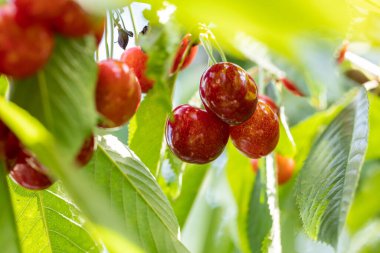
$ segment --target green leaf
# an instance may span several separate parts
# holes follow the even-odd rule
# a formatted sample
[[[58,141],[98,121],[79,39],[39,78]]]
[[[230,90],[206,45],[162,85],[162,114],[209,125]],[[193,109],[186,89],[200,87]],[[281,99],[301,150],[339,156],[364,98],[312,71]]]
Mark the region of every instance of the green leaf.
[[[67,157],[64,152],[60,152],[60,148],[55,143],[53,138],[47,130],[34,118],[24,110],[0,97],[0,117],[7,126],[12,130],[28,149],[34,153],[39,161],[47,167],[52,174],[61,179],[67,191],[86,217],[96,225],[111,229],[115,232],[119,233],[131,243],[133,243],[134,234],[130,234],[127,230],[124,225],[122,216],[118,214],[115,207],[110,205],[110,201],[98,185],[89,178],[84,175],[85,172],[76,170],[76,166],[72,163],[72,159]],[[103,239],[106,246],[113,244],[112,240],[107,240]],[[133,252],[139,252],[134,250],[137,246],[133,246],[130,250]],[[105,238],[109,238],[108,233]]]
[[[380,112],[378,108],[380,108],[380,99],[377,95],[369,94],[369,101],[370,105],[369,114],[369,123],[370,129],[369,134],[368,153],[367,151],[366,159],[379,159],[380,157],[380,149],[378,148],[380,136],[380,131],[377,130],[380,128]]]
[[[195,200],[200,190],[203,181],[207,172],[210,168],[210,164],[203,165],[191,164],[187,164],[183,175],[181,191],[180,195],[177,199],[173,200],[171,204],[178,219],[180,227],[183,227],[186,222]]]
[[[296,145],[291,132],[289,128],[284,110],[281,110],[280,123],[280,138],[278,143],[276,147],[276,152],[284,156],[290,157],[294,157],[296,153]]]
[[[11,198],[6,178],[7,173],[5,167],[0,160],[0,204],[1,208],[0,215],[0,244],[3,248],[1,249],[5,252],[14,253],[21,253],[21,246],[19,236],[17,230],[16,220],[14,214],[13,206],[12,205]]]
[[[93,58],[94,48],[94,42],[93,38],[89,37],[81,39],[68,39],[60,37],[56,37],[56,44],[53,54],[44,69],[32,77],[27,79],[14,81],[11,90],[11,100],[18,105],[29,112],[32,116],[39,120],[54,137],[63,150],[70,156],[74,157],[82,145],[84,140],[91,134],[92,130],[96,123],[97,115],[95,107],[95,87],[97,76],[97,69],[96,64]]]
[[[81,216],[79,210],[66,195],[62,190],[61,184],[57,183],[52,187],[47,190],[41,191],[29,191],[17,185],[10,180],[9,182],[18,229],[24,253],[25,252],[103,252],[103,248],[100,242],[97,241],[86,227],[84,220]]]
[[[8,85],[9,87],[8,81],[5,76],[0,75],[0,96],[5,96],[8,90]]]
[[[238,210],[238,214],[237,218],[240,243],[241,250],[244,252],[249,252],[249,243],[247,233],[247,220],[249,216],[248,212],[249,208],[249,204],[254,181],[254,173],[250,163],[249,159],[237,150],[230,141],[227,146],[227,154],[228,158],[227,162],[226,169],[227,178],[237,206]]]
[[[168,24],[152,26],[150,31],[144,38],[143,47],[146,51],[149,57],[147,74],[151,79],[155,80],[154,88],[148,92],[147,96],[143,100],[135,117],[132,121],[131,126],[130,147],[146,165],[155,176],[159,166],[160,158],[164,150],[164,130],[166,119],[172,108],[172,104],[171,100],[173,91],[173,87],[176,76],[170,76],[169,71],[174,58],[175,53],[179,44],[179,37],[177,27],[171,22],[166,23]]]
[[[258,173],[255,182],[254,188],[250,197],[249,210],[247,217],[247,232],[249,240],[250,249],[252,253],[261,253],[264,242],[269,235],[271,229],[273,221],[270,212],[268,202],[268,198],[266,188],[266,174],[265,170],[261,169]]]
[[[101,138],[98,145],[98,149],[92,161],[86,168],[89,177],[96,181],[98,185],[102,185],[103,189],[108,195],[112,203],[124,217],[123,223],[129,233],[134,235],[134,240],[144,249],[148,252],[188,252],[178,239],[178,235],[179,227],[174,213],[169,203],[153,176],[146,167],[135,155],[129,148],[125,146],[115,137],[109,135]]]
[[[330,124],[327,128],[318,138],[314,144],[304,165],[297,184],[297,203],[303,223],[305,231],[312,239],[328,243],[336,247],[341,233],[347,217],[347,213],[353,198],[367,146],[368,130],[368,101],[366,91],[361,89],[353,102],[348,105]]]

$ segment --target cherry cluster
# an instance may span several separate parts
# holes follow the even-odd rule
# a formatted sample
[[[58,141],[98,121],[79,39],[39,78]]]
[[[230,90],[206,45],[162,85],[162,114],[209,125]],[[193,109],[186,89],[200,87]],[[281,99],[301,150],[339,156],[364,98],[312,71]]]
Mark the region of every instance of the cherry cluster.
[[[99,74],[96,92],[96,105],[98,111],[103,117],[99,125],[100,127],[109,128],[119,127],[129,121],[136,112],[139,106],[141,98],[141,93],[146,93],[154,87],[154,81],[147,76],[147,69],[148,55],[138,46],[126,49],[121,56],[120,60],[110,59],[98,63],[99,70]],[[171,75],[189,66],[194,59],[198,49],[198,44],[192,44],[191,35],[187,33],[182,40],[176,53],[175,58],[170,73]]]
[[[182,105],[175,108],[166,125],[166,139],[169,147],[175,155],[185,162],[203,164],[215,160],[223,151],[230,136],[235,147],[249,157],[256,159],[267,155],[275,149],[279,139],[279,120],[274,102],[269,102],[267,97],[259,98],[257,87],[252,77],[242,68],[229,62],[221,62],[213,65],[204,72],[200,81],[200,96],[205,110],[186,105]]]
[[[91,34],[94,35],[99,43],[103,35],[105,18],[92,16],[85,12],[79,4],[72,0],[12,0],[10,3],[0,7],[0,74],[4,74],[17,79],[25,78],[34,74],[42,68],[48,61],[52,53],[54,46],[54,34],[60,34],[67,37],[80,37]]]

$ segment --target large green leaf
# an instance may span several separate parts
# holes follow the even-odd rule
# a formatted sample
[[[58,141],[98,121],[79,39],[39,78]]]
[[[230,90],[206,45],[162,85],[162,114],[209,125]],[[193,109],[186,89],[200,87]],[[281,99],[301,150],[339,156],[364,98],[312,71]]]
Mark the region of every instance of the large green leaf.
[[[380,131],[377,130],[380,128],[380,110],[379,112],[380,104],[380,98],[377,96],[369,94],[369,101],[370,105],[369,116],[369,123],[370,129],[369,134],[368,153],[367,151],[366,159],[379,159],[380,157],[380,149],[378,148],[380,136]]]
[[[5,248],[1,248],[4,252],[17,253],[21,252],[21,246],[19,236],[17,230],[16,220],[14,214],[13,206],[12,205],[11,198],[6,178],[7,172],[6,174],[5,166],[3,166],[3,162],[0,161],[0,204],[1,208],[0,215],[0,244]]]
[[[249,240],[250,249],[252,253],[261,253],[265,241],[269,235],[272,225],[273,220],[270,213],[268,202],[268,198],[266,188],[266,170],[260,169],[257,175],[252,193],[250,197],[249,210],[247,217],[247,232]]]
[[[102,186],[104,191],[108,194],[111,202],[122,214],[124,218],[123,223],[127,230],[134,235],[134,241],[148,252],[187,252],[186,248],[182,245],[178,238],[179,227],[174,213],[168,201],[153,176],[148,169],[135,155],[129,148],[125,146],[115,137],[109,135],[101,138],[94,158],[91,163],[87,166],[88,174],[97,184]]]
[[[65,194],[60,183],[56,183],[54,186],[47,190],[41,191],[30,191],[22,188],[9,180],[14,209],[23,252],[103,252],[103,248],[100,242],[97,241],[86,227],[84,220],[81,216],[79,210]]]
[[[124,238],[121,243],[131,245],[127,248],[129,252],[142,252],[133,244],[134,234],[128,232],[124,225],[122,216],[118,214],[115,207],[110,205],[110,201],[98,185],[80,171],[72,169],[76,167],[72,162],[72,159],[67,156],[65,152],[60,152],[60,148],[55,144],[53,136],[34,118],[24,110],[0,97],[0,117],[17,136],[23,143],[26,147],[36,155],[38,160],[47,167],[52,174],[61,179],[65,188],[73,200],[80,208],[84,215],[101,228],[105,228],[97,232],[102,238],[106,246],[110,246],[113,249],[119,249],[118,245],[114,245],[115,243],[109,235],[111,233],[120,233]],[[112,252],[121,252],[119,251],[109,251]],[[107,232],[111,229],[114,231]]]
[[[56,43],[53,55],[46,66],[34,76],[23,80],[14,81],[11,90],[11,100],[27,111],[41,122],[54,137],[63,150],[73,157],[82,145],[84,139],[90,135],[96,123],[97,115],[95,108],[95,87],[97,75],[97,69],[96,64],[93,58],[94,46],[94,42],[93,38],[74,39],[67,39],[60,37],[56,37]]]
[[[155,80],[154,88],[148,92],[147,96],[143,100],[135,117],[131,123],[130,140],[130,146],[150,170],[155,175],[159,166],[160,157],[162,153],[164,140],[164,128],[167,116],[171,110],[172,105],[171,98],[172,100],[173,87],[176,76],[170,76],[169,73],[179,41],[178,31],[176,26],[170,22],[164,25],[155,25],[150,28],[151,31],[144,38],[143,47],[146,51],[149,58],[147,75],[151,78]]]
[[[361,89],[353,102],[348,105],[330,124],[327,128],[318,138],[314,144],[305,163],[301,172],[297,186],[297,203],[306,233],[313,239],[329,243],[336,248],[340,234],[345,223],[347,215],[359,177],[360,172],[367,146],[368,130],[368,101],[366,91]]]

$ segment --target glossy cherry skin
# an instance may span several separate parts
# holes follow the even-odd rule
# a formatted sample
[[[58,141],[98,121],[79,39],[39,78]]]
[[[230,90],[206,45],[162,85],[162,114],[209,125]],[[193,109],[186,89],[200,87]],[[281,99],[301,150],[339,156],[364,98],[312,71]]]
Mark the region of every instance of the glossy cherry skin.
[[[4,159],[5,157],[5,144],[9,131],[6,125],[0,120],[0,160]]]
[[[133,70],[135,73],[139,81],[141,88],[142,93],[146,93],[152,88],[154,84],[154,80],[149,79],[146,75],[148,56],[142,51],[141,47],[133,47],[124,51],[121,57],[121,61],[127,64],[129,68]]]
[[[61,10],[61,14],[52,20],[52,25],[54,30],[59,33],[65,36],[70,37],[81,37],[91,33],[92,31],[92,22],[91,18],[79,4],[71,0],[66,2],[64,6]]]
[[[16,7],[18,12],[30,20],[37,21],[48,22],[52,19],[60,15],[62,10],[65,6],[70,0],[13,0],[13,2]]]
[[[92,135],[90,137],[86,139],[81,149],[76,158],[76,163],[81,167],[83,167],[88,164],[88,163],[91,159],[92,158],[96,147],[96,142],[95,137],[96,136]]]
[[[272,110],[268,104],[261,100],[259,100],[256,111],[249,120],[240,125],[231,127],[230,130],[231,138],[235,147],[249,157],[253,159],[257,159],[261,157],[265,156],[272,152],[275,148],[278,142],[279,138],[279,120],[276,114]]]
[[[96,106],[98,111],[104,118],[103,122],[99,126],[107,128],[119,127],[129,121],[136,112],[140,103],[141,97],[141,90],[137,79],[133,71],[131,71],[125,63],[115,60],[109,59],[98,63],[99,72],[98,75],[98,80],[96,90]]]
[[[258,96],[257,87],[252,77],[242,68],[234,64],[225,62],[215,64],[205,71],[201,78],[200,85],[200,95],[205,108],[213,113],[226,123],[230,125],[238,125],[249,119],[253,114],[256,108]]]
[[[283,84],[286,89],[292,93],[297,96],[305,96],[293,82],[286,78],[281,78],[280,80]]]
[[[171,74],[177,71],[186,51],[187,48],[192,41],[191,39],[192,35],[190,34],[186,34],[182,40],[179,48],[176,54],[174,62],[171,70]],[[194,60],[199,48],[198,45],[191,45],[191,46],[180,68],[180,70],[182,70],[189,66],[193,61]]]
[[[35,158],[31,156],[26,153],[20,153],[17,158],[14,167],[9,168],[10,172],[10,176],[16,183],[25,188],[32,190],[40,190],[45,189],[51,186],[54,182],[50,179],[51,178],[40,172],[44,170]]]
[[[36,23],[30,23],[26,25],[20,25],[16,19],[16,10],[14,6],[10,5],[6,5],[1,7],[0,8],[0,73],[17,78],[23,78],[32,75],[41,69],[47,62],[52,52],[54,44],[54,40],[53,35],[46,27]]]
[[[214,115],[204,110],[193,107],[189,105],[181,105],[174,110],[172,118],[167,120],[166,129],[166,138],[168,146],[175,155],[182,160],[189,163],[203,164],[208,163],[216,159],[223,151],[227,143],[229,136],[229,129],[228,125],[221,121]]]
[[[285,157],[278,154],[276,156],[277,167],[278,177],[278,183],[279,185],[283,185],[284,184],[290,180],[293,174],[295,166],[295,162],[293,158]]]
[[[274,101],[269,97],[265,95],[260,94],[259,97],[260,100],[262,100],[267,103],[276,114],[279,115],[279,111],[280,112],[278,107]]]

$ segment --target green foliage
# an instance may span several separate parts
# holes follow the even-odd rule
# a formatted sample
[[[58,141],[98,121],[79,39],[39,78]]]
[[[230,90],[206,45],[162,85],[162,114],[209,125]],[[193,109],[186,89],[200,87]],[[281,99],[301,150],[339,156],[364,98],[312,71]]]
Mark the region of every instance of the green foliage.
[[[186,248],[177,240],[178,224],[175,215],[168,201],[152,175],[149,171],[128,147],[124,146],[117,138],[110,136],[104,136],[98,143],[98,149],[93,160],[87,167],[88,177],[93,179],[97,184],[102,186],[104,192],[108,195],[111,203],[120,213],[123,218],[123,223],[134,242],[147,252],[187,252]]]
[[[5,252],[13,253],[17,253],[21,252],[21,248],[20,239],[17,230],[16,222],[15,218],[10,194],[6,178],[6,170],[2,162],[0,162],[0,206],[2,207],[0,213],[0,228],[1,226],[0,235],[0,244],[5,248],[1,249]]]
[[[97,115],[95,108],[95,87],[97,75],[97,69],[96,64],[93,58],[94,40],[90,37],[82,39],[73,40],[57,37],[54,52],[45,68],[34,76],[27,79],[14,81],[11,91],[11,100],[24,109],[41,122],[54,137],[58,144],[69,156],[73,157],[81,147],[85,138],[91,134],[92,130],[96,123]]]
[[[0,75],[0,96],[5,96],[7,92],[8,88],[9,84],[8,86],[8,81],[5,77]]]
[[[169,22],[164,26],[153,26],[152,31],[144,37],[143,46],[149,58],[147,75],[155,81],[154,87],[143,100],[135,117],[132,121],[131,126],[130,146],[141,160],[145,163],[152,173],[156,175],[159,166],[161,151],[165,150],[163,145],[164,141],[164,128],[167,116],[170,112],[172,108],[171,101],[175,76],[170,76],[171,61],[174,57],[179,40],[179,35],[176,26]]]
[[[79,210],[65,194],[60,183],[56,183],[53,187],[43,191],[27,191],[10,180],[8,180],[10,186],[16,220],[23,252],[55,252],[59,251],[72,252],[103,252],[102,244],[96,240],[86,226],[83,217],[81,217]]]
[[[266,188],[266,172],[264,169],[260,169],[258,173],[256,178],[254,187],[251,196],[248,217],[247,224],[247,228],[249,239],[250,249],[252,253],[261,253],[264,245],[265,241],[269,236],[273,221],[270,212],[268,204],[268,198]]]
[[[297,202],[306,233],[313,239],[322,241],[330,244],[336,247],[347,216],[349,206],[352,202],[353,196],[359,176],[360,171],[364,158],[367,144],[368,132],[368,101],[366,92],[362,88],[353,102],[348,105],[329,125],[325,131],[321,134],[315,142],[305,163],[301,172],[297,186]]]

